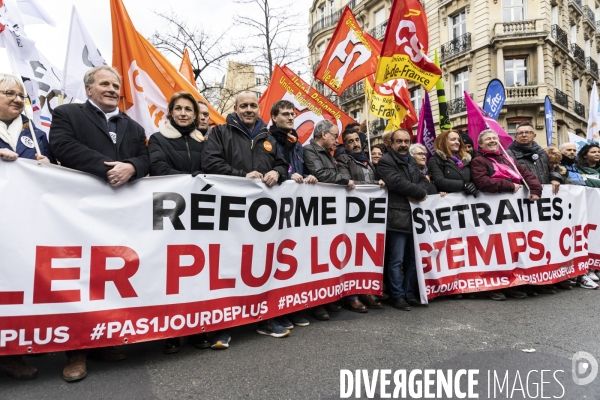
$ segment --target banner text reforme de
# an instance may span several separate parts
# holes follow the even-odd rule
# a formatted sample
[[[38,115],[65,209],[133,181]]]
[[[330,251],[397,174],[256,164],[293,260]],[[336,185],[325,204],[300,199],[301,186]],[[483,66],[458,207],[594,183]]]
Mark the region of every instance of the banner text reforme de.
[[[0,162],[0,206],[3,210],[0,239],[0,355],[44,352],[115,345],[200,333],[251,323],[338,300],[350,294],[381,294],[387,203],[386,191],[376,186],[364,186],[351,190],[335,185],[301,185],[291,181],[269,189],[258,180],[211,175],[158,177],[142,179],[116,189],[90,175],[51,165],[38,166],[33,160],[19,160],[15,162]]]
[[[600,270],[600,255],[592,254],[600,252],[599,212],[600,192],[596,189],[572,185],[561,185],[558,195],[552,195],[551,185],[544,185],[543,196],[533,203],[527,199],[527,191],[521,190],[515,194],[481,194],[476,198],[459,194],[449,194],[444,197],[438,195],[428,197],[424,203],[412,203],[413,228],[417,267],[421,297],[423,301],[440,296],[493,290],[528,284],[539,285],[555,283],[587,273],[588,267]]]

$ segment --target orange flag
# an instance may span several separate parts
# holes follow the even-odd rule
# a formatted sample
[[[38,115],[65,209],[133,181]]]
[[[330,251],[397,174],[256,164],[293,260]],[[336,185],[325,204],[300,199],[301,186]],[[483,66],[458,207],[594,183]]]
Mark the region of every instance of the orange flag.
[[[336,125],[341,132],[346,125],[355,121],[336,106],[319,92],[312,88],[292,71],[288,68],[276,65],[273,72],[269,86],[259,100],[261,118],[270,125],[270,111],[273,104],[280,100],[288,100],[294,104],[296,116],[294,127],[298,135],[300,143],[306,143],[311,137],[316,123],[326,119]]]
[[[426,15],[419,0],[395,0],[391,8],[390,19],[387,25],[382,51],[375,78],[375,83],[384,83],[397,78],[406,79],[421,84],[428,91],[432,89],[441,76],[441,71],[427,55],[428,47],[428,28]]]
[[[315,78],[321,81],[339,95],[351,85],[372,74],[376,71],[382,44],[370,35],[362,31],[350,8],[346,5],[326,50],[314,74]]]
[[[113,45],[112,65],[123,75],[120,107],[122,111],[126,111],[129,116],[145,128],[147,137],[157,131],[160,125],[164,124],[166,120],[168,101],[175,92],[184,91],[191,93],[196,99],[208,103],[211,123],[218,124],[226,123],[224,117],[214,109],[157,49],[141,35],[136,31],[121,0],[110,0],[111,10]]]
[[[187,48],[185,48],[181,63],[179,68],[179,72],[196,88],[197,91],[197,86],[194,75],[193,68],[189,55]]]

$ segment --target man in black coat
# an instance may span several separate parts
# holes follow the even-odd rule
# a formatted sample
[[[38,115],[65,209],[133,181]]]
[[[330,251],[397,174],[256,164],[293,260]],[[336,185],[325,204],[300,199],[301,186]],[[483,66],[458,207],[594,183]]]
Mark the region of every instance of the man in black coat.
[[[226,124],[218,125],[211,130],[205,143],[202,153],[203,171],[208,174],[227,175],[260,179],[269,187],[286,180],[289,166],[286,160],[280,151],[277,141],[269,132],[266,125],[259,117],[260,110],[256,93],[249,91],[243,91],[236,96],[233,112],[226,117]],[[289,336],[290,330],[281,326],[274,319],[259,322],[257,333],[279,338]],[[212,348],[217,349],[228,348],[231,337],[225,330],[214,333]]]
[[[130,181],[146,176],[149,172],[149,159],[144,128],[124,114],[118,108],[121,82],[121,78],[114,68],[107,66],[99,66],[88,71],[84,78],[88,101],[82,104],[71,104],[59,106],[54,110],[53,119],[49,134],[50,149],[63,166],[95,175],[115,186],[119,186]]]
[[[391,149],[379,161],[377,165],[378,173],[388,189],[388,204],[386,246],[386,273],[388,286],[393,300],[393,306],[401,310],[410,311],[412,306],[422,305],[416,298],[417,279],[416,272],[415,251],[413,243],[412,226],[412,215],[409,201],[424,201],[427,197],[428,181],[420,172],[416,162],[409,153],[411,138],[410,133],[403,129],[391,133]]]
[[[88,101],[82,104],[71,104],[59,106],[54,110],[53,119],[49,135],[49,142],[52,153],[63,166],[93,174],[109,182],[114,188],[130,181],[147,175],[149,171],[149,159],[144,130],[140,125],[119,111],[118,106],[121,82],[121,77],[114,68],[107,66],[100,66],[91,69],[85,74],[84,79]],[[80,351],[70,352],[68,361],[63,370],[63,379],[69,382],[80,380],[87,376],[86,360],[88,356],[107,361],[117,361],[126,358],[125,354],[112,347]]]

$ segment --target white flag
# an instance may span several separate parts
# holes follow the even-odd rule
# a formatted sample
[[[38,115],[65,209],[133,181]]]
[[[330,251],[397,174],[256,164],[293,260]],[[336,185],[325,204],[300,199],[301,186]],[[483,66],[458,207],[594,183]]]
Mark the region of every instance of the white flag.
[[[600,128],[600,113],[598,97],[598,93],[597,89],[596,82],[594,82],[591,93],[590,97],[589,108],[589,114],[587,136],[588,141],[592,140],[598,143],[600,135],[599,136]]]
[[[71,20],[70,32],[64,69],[65,81],[64,90],[67,96],[82,100],[87,99],[85,88],[83,81],[84,75],[91,68],[102,65],[106,65],[105,61],[97,47],[94,43],[79,16],[75,7],[73,5]]]
[[[22,19],[25,24],[47,24],[52,26],[56,26],[56,22],[54,20],[46,11],[37,0],[16,0],[19,8],[22,14]]]
[[[21,13],[14,0],[0,0],[0,47],[6,47],[8,52],[15,54],[18,58],[25,59],[34,59],[38,57],[35,42],[27,37],[23,29],[24,25]]]

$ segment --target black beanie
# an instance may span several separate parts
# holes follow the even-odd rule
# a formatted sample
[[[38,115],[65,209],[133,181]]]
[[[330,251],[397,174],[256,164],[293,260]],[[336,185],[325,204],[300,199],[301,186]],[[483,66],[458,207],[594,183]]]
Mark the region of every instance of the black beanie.
[[[474,146],[473,140],[469,136],[467,131],[462,131],[461,134],[462,139],[465,144],[469,144],[472,146]]]

